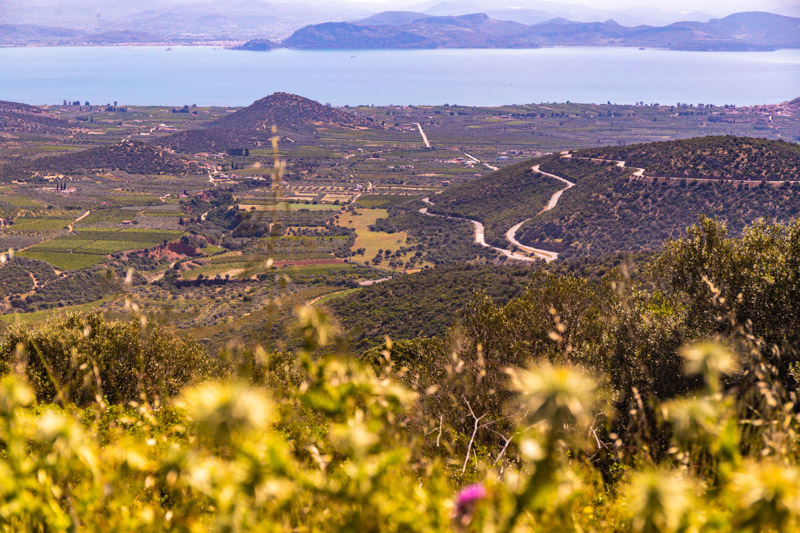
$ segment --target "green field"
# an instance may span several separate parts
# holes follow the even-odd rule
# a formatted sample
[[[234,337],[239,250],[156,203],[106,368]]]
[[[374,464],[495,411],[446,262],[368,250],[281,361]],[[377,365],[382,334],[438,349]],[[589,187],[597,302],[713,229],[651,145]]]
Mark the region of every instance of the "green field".
[[[130,220],[136,217],[136,213],[134,212],[110,208],[108,209],[92,210],[89,215],[76,224],[76,226],[90,226],[93,224],[101,224],[105,223],[112,224],[119,224],[126,220]]]
[[[123,206],[129,206],[146,205],[160,203],[159,197],[154,195],[140,194],[118,194],[116,195],[110,195],[104,198],[108,201],[112,202],[116,205]]]
[[[4,194],[0,198],[0,204],[4,204],[11,207],[24,209],[31,208],[43,208],[45,205],[41,202],[35,199],[26,196],[10,194]]]
[[[234,276],[242,272],[249,267],[264,266],[264,259],[263,261],[250,263],[242,262],[226,262],[207,264],[195,269],[183,273],[182,278],[190,280],[196,279],[201,275],[207,278],[213,278],[218,275],[224,276],[226,274]]]
[[[351,289],[346,289],[330,293],[323,296],[314,302],[315,305],[324,305],[336,299],[344,297],[362,290],[361,288],[353,288]]]
[[[405,195],[362,195],[356,202],[357,207],[370,208],[383,208],[403,203],[408,201],[413,197]]]
[[[307,279],[323,276],[332,272],[348,270],[355,267],[349,263],[333,263],[335,264],[315,265],[304,265],[285,267],[277,269],[278,273],[285,274],[296,281],[300,278]]]
[[[87,146],[74,146],[52,145],[40,145],[36,147],[36,151],[51,152],[62,152],[81,151],[87,149]]]
[[[206,260],[203,260],[204,264],[244,264],[259,261],[263,261],[267,259],[267,255],[249,254],[240,254],[236,252],[225,252],[227,253],[218,254]]]
[[[146,211],[143,215],[144,217],[165,218],[179,218],[186,215],[184,212],[178,211]]]
[[[81,229],[77,234],[55,238],[33,246],[24,252],[25,256],[49,262],[58,268],[68,270],[76,270],[103,262],[103,256],[117,252],[147,248],[161,244],[166,240],[173,240],[183,234],[178,231],[131,228],[121,229],[87,228]]]
[[[40,252],[26,250],[18,253],[20,256],[27,257],[47,262],[61,270],[80,270],[104,262],[104,256],[96,254],[40,251]]]
[[[202,249],[202,250],[205,254],[209,255],[209,256],[217,254],[226,250],[224,248],[214,245],[209,245]]]
[[[287,210],[296,211],[304,210],[315,211],[334,211],[342,209],[341,205],[327,204],[317,203],[319,204],[291,203],[284,202],[276,204],[263,203],[257,199],[252,199],[242,198],[240,205],[240,209],[244,210],[269,211],[283,211]]]
[[[16,232],[37,233],[43,233],[57,231],[66,227],[75,219],[59,218],[35,217],[20,217],[15,220],[13,225],[7,228],[7,230]]]

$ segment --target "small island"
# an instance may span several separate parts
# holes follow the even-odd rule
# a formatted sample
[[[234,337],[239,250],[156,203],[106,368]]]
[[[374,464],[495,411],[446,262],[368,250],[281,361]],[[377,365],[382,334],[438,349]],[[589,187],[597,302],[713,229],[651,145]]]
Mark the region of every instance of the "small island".
[[[275,45],[271,41],[264,39],[253,39],[233,48],[234,50],[253,51],[257,51],[261,52],[266,51],[271,51]]]

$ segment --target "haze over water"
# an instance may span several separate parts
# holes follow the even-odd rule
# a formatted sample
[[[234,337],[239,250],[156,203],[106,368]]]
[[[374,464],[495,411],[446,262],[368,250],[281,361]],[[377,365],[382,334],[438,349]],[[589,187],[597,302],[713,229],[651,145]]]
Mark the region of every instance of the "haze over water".
[[[335,105],[452,104],[487,106],[552,101],[631,104],[637,102],[671,104],[678,102],[746,105],[777,103],[800,96],[800,50],[750,53],[716,52],[687,52],[622,48],[549,48],[529,50],[448,50],[299,51],[245,52],[206,47],[66,47],[0,48],[0,99],[35,104],[60,104],[64,99],[101,104],[117,101],[121,104],[182,105],[186,104],[242,106],[275,91],[290,92]]]

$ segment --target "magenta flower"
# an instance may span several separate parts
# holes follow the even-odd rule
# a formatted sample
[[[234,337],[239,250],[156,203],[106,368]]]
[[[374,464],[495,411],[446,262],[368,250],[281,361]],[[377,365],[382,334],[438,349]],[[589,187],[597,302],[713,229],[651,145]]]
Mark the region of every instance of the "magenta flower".
[[[487,497],[487,492],[485,487],[481,484],[472,484],[462,489],[459,493],[456,500],[456,517],[462,520],[468,517],[473,513],[476,502]]]

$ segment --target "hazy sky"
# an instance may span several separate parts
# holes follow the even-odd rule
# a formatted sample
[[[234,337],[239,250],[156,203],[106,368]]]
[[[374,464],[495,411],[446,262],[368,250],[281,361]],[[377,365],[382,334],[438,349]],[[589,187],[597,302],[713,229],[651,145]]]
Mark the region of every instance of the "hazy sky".
[[[726,14],[742,11],[777,11],[792,4],[792,0],[571,0],[556,3],[578,4],[600,9],[656,8],[671,11],[700,11],[712,14]],[[388,7],[399,6],[408,6],[422,3],[423,0],[348,0],[354,2]],[[520,6],[524,6],[527,2],[519,0]],[[442,0],[451,2],[456,4],[458,0]]]

